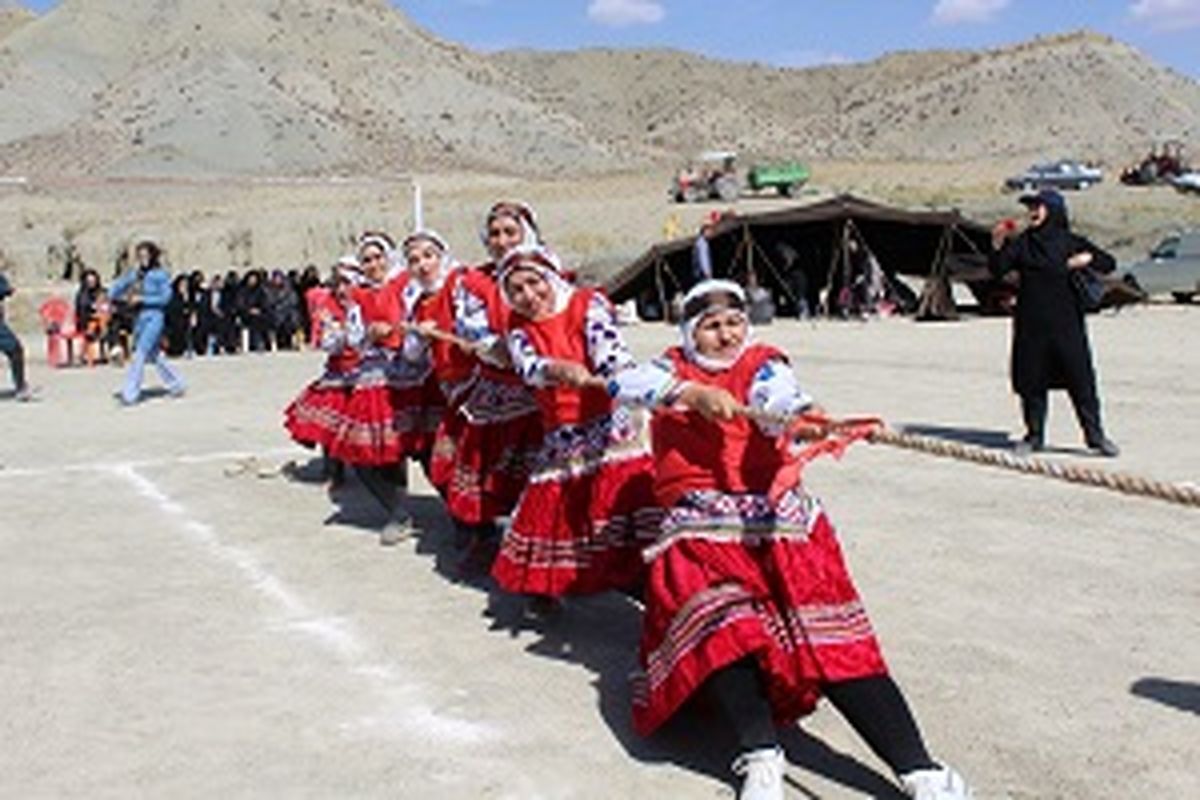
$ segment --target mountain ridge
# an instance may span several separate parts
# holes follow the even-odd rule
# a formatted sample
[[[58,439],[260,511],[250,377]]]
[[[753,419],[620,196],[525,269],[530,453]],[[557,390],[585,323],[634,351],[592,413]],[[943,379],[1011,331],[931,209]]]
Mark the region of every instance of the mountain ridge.
[[[0,104],[10,111],[0,118],[0,172],[11,174],[158,175],[300,175],[377,174],[454,169],[547,176],[609,172],[659,166],[713,146],[735,148],[752,158],[919,161],[1012,158],[1053,153],[1122,160],[1161,137],[1195,140],[1200,132],[1200,83],[1155,63],[1133,48],[1106,36],[1083,30],[986,50],[897,51],[867,62],[799,68],[724,61],[678,50],[589,48],[575,51],[510,50],[484,54],[433,35],[383,0],[208,0],[64,0],[54,11],[17,23],[0,40]]]

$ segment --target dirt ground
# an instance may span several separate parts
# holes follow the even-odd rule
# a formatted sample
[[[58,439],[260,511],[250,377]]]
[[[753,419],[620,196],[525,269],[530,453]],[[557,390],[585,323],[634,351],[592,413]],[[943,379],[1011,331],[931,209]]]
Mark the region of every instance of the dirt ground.
[[[112,368],[32,371],[43,400],[26,406],[0,399],[0,795],[25,798],[186,797],[728,798],[728,741],[693,714],[649,742],[630,731],[628,681],[640,622],[637,607],[615,595],[576,602],[544,629],[520,628],[513,601],[446,577],[455,556],[446,518],[416,473],[413,503],[424,531],[419,541],[386,551],[376,543],[372,508],[354,487],[333,502],[319,483],[308,453],[288,443],[279,411],[320,366],[317,353],[182,361],[191,388],[181,401],[153,395],[138,408],[119,408],[112,396],[121,375]],[[981,798],[1200,797],[1195,763],[1200,707],[1200,519],[1198,511],[862,444],[840,461],[812,467],[808,481],[830,510],[896,676],[908,694],[935,753],[967,774]],[[897,320],[858,324],[780,322],[760,333],[790,349],[805,384],[835,413],[873,412],[929,433],[1001,447],[1017,422],[1006,379],[1007,323],[994,319],[932,326]],[[1092,323],[1110,432],[1125,449],[1113,468],[1175,481],[1200,481],[1200,364],[1193,346],[1200,324],[1195,308],[1131,309]],[[886,771],[826,707],[787,733],[789,798],[895,797]],[[1052,406],[1051,459],[1085,460],[1065,398]],[[637,351],[652,354],[674,338],[664,325],[628,329]],[[291,459],[302,467],[296,479],[277,473]]]

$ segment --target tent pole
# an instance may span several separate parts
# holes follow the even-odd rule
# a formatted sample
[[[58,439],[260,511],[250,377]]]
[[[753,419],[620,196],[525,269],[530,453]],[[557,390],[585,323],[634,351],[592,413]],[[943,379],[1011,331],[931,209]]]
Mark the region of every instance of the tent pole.
[[[753,246],[771,273],[779,283],[784,293],[794,304],[798,305],[798,300],[792,292],[778,268],[776,267],[767,254],[757,242],[753,241]]]
[[[670,322],[670,309],[668,308],[662,272],[663,268],[661,254],[656,252],[655,257],[655,279],[660,306],[662,310],[664,322]]]
[[[972,252],[979,255],[983,255],[983,254],[972,240],[964,234],[957,224],[954,224],[951,229],[954,235],[963,241],[970,248]]]
[[[754,268],[754,241],[751,235],[749,225],[743,223],[743,246],[745,253],[746,260],[747,286],[758,286],[758,277]]]
[[[830,310],[829,291],[831,290],[834,275],[841,253],[842,245],[844,242],[844,221],[842,224],[843,230],[839,230],[836,225],[833,231],[831,253],[829,267],[828,267],[824,284],[821,288],[825,293],[824,311],[826,316],[830,316]]]

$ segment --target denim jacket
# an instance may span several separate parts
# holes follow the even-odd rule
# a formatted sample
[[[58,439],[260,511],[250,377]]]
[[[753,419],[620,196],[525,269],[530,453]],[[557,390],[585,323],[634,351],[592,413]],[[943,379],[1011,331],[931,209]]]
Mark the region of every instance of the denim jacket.
[[[152,331],[154,337],[160,336],[164,321],[164,312],[172,294],[170,274],[166,269],[160,266],[145,271],[133,270],[125,273],[110,285],[109,292],[112,298],[117,299],[139,283],[141,299],[135,329],[135,338],[140,341],[144,334]]]

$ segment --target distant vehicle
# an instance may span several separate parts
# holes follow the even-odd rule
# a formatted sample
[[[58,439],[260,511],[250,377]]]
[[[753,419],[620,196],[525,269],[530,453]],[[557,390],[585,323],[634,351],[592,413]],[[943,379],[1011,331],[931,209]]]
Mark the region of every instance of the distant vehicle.
[[[1103,172],[1099,169],[1071,160],[1062,160],[1051,163],[1034,165],[1025,172],[1007,179],[1004,184],[1007,189],[1017,191],[1033,191],[1043,188],[1049,188],[1067,190],[1083,190],[1103,182]]]
[[[1169,294],[1179,303],[1190,303],[1200,292],[1200,230],[1169,236],[1150,252],[1148,259],[1133,264],[1123,275],[1125,282],[1149,295]]]
[[[1168,140],[1159,147],[1153,147],[1150,151],[1139,163],[1128,168],[1122,173],[1120,179],[1123,184],[1133,186],[1149,186],[1173,183],[1176,178],[1190,171],[1186,159],[1184,143],[1177,140]]]
[[[749,170],[747,180],[749,187],[755,191],[774,190],[784,197],[795,197],[811,177],[810,169],[802,163],[793,161],[774,164],[756,165]]]
[[[676,203],[693,203],[711,200],[720,200],[724,202],[733,202],[740,196],[742,186],[737,167],[737,154],[729,151],[710,151],[699,155],[681,169],[675,177],[671,189],[671,194]]]
[[[1174,178],[1171,182],[1176,189],[1183,193],[1189,193],[1200,194],[1200,172],[1188,172]]]
[[[670,194],[676,203],[691,203],[715,200],[732,203],[741,195],[743,188],[747,187],[754,191],[773,190],[787,198],[797,194],[810,178],[808,166],[795,161],[755,165],[743,177],[739,171],[737,154],[729,151],[710,151],[699,155],[678,172],[672,184]]]

